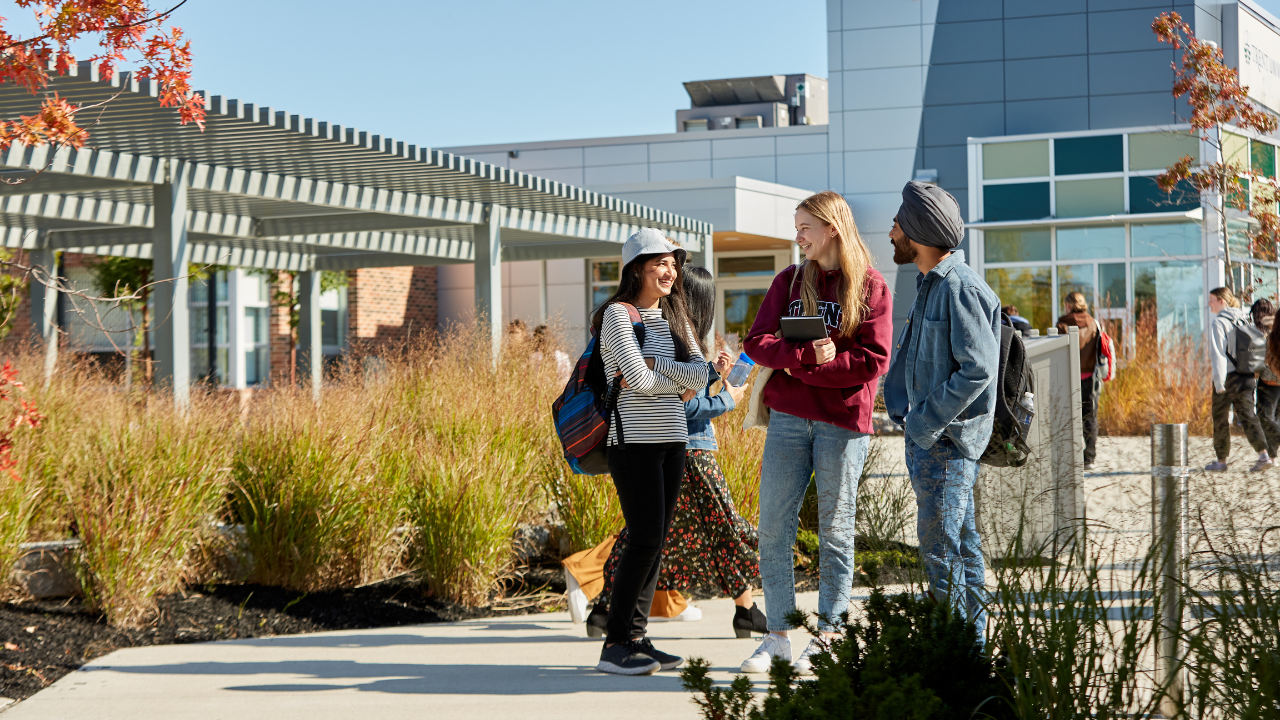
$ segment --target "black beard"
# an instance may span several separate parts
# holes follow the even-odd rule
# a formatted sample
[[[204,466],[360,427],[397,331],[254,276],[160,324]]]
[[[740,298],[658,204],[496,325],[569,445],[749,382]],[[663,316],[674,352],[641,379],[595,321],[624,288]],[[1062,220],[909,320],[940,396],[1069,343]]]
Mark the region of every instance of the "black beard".
[[[898,265],[905,265],[914,263],[918,255],[917,251],[911,246],[909,241],[904,240],[901,245],[896,241],[891,241],[894,248],[893,262]]]

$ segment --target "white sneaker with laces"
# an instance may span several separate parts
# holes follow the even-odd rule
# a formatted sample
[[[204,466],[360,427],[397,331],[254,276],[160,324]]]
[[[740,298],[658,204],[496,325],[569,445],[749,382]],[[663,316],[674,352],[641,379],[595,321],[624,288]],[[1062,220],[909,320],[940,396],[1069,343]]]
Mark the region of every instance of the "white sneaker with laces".
[[[573,575],[566,568],[563,572],[567,589],[566,595],[568,608],[574,625],[579,625],[585,622],[587,615],[588,599]]]
[[[1266,451],[1262,451],[1256,463],[1250,468],[1250,472],[1260,472],[1276,466],[1273,460]]]
[[[797,659],[793,663],[793,668],[799,675],[806,676],[812,674],[812,664],[811,657],[819,653],[828,651],[829,647],[825,640],[818,638],[814,638],[808,644]]]
[[[702,620],[702,611],[690,603],[681,613],[676,616],[668,618],[669,617],[649,616],[649,622],[696,622]]]
[[[754,653],[741,664],[740,671],[744,673],[764,673],[768,671],[774,658],[781,658],[789,663],[792,657],[790,639],[785,636],[769,633]]]

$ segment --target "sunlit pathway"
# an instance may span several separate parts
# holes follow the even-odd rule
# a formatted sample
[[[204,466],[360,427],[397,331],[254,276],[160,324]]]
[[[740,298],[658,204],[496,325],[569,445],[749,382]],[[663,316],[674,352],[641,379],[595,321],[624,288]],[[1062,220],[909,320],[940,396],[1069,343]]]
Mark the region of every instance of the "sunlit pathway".
[[[4,720],[123,720],[143,717],[200,720],[315,720],[358,717],[473,720],[506,716],[531,720],[604,715],[614,719],[695,718],[698,714],[674,671],[636,678],[603,675],[594,670],[600,647],[562,612],[502,619],[120,650],[101,658],[4,713]],[[651,636],[663,650],[710,660],[718,679],[728,680],[757,641],[732,639],[732,603],[728,599],[700,603],[705,615],[701,622],[651,624]],[[800,595],[801,609],[816,609],[816,592]],[[859,588],[857,604],[867,595]]]

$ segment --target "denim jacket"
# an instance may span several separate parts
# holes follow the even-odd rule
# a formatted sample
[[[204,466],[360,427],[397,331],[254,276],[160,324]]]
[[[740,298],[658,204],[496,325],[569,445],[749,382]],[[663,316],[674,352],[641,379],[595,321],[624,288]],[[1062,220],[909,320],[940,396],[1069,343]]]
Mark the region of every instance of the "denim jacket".
[[[714,368],[710,368],[710,380],[707,386],[698,391],[694,398],[685,403],[685,409],[688,426],[688,439],[685,450],[699,449],[715,451],[718,447],[711,420],[734,409],[735,403],[729,392],[725,389],[713,397],[708,395],[710,385],[720,378]]]
[[[965,265],[963,252],[956,250],[928,273],[917,277],[917,293],[909,318],[897,342],[884,387],[886,407],[892,420],[920,447],[928,450],[944,433],[966,458],[977,459],[985,450],[992,430],[999,356],[1000,300],[971,267]]]

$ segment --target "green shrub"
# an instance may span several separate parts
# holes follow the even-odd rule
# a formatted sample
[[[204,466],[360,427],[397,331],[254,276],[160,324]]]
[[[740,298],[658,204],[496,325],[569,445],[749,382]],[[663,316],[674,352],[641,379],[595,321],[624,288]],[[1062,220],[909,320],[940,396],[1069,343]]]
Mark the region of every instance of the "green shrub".
[[[141,413],[115,403],[99,405],[101,428],[66,438],[68,458],[62,469],[61,501],[67,506],[80,536],[81,579],[88,607],[101,610],[113,625],[136,626],[146,621],[154,610],[156,596],[178,591],[186,579],[188,554],[198,545],[200,536],[209,531],[226,489],[226,463],[233,438],[230,414],[213,407],[202,407],[184,419],[176,411],[153,409]]]
[[[798,682],[791,664],[777,660],[770,671],[770,685],[762,702],[754,700],[749,682],[740,677],[727,688],[712,685],[707,662],[693,659],[681,675],[686,690],[696,693],[695,700],[706,720],[781,720],[785,718],[859,719],[868,718],[910,718],[914,720],[968,720],[973,717],[1010,717],[1007,686],[998,679],[992,659],[979,645],[974,626],[936,602],[903,594],[887,598],[878,588],[865,605],[867,622],[850,622],[847,616],[842,619],[842,631],[829,650],[814,658],[812,679]],[[791,620],[816,634],[817,629],[799,613]]]
[[[369,532],[365,524],[367,508],[385,506],[385,498],[365,491],[370,483],[355,476],[369,467],[338,431],[325,432],[312,418],[296,415],[290,419],[278,417],[250,427],[236,453],[232,468],[233,484],[229,499],[231,520],[244,525],[243,550],[250,581],[300,590],[312,590],[359,581]]]

